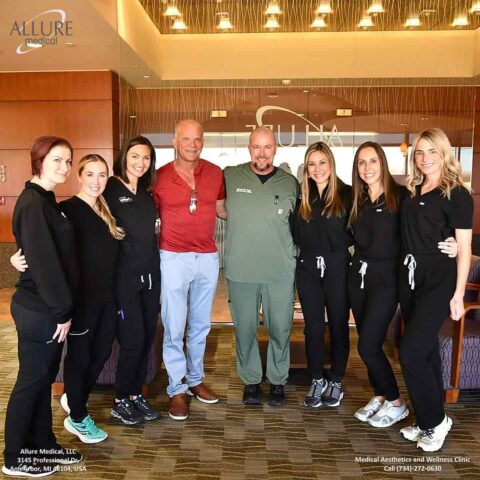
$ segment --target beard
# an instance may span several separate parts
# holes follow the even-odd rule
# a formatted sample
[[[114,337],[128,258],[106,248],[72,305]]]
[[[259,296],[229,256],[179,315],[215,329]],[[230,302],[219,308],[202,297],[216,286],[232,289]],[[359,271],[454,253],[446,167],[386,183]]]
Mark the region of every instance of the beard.
[[[252,163],[254,168],[258,171],[262,172],[267,170],[271,168],[273,162],[263,161],[261,163],[257,163],[259,162],[255,160]]]

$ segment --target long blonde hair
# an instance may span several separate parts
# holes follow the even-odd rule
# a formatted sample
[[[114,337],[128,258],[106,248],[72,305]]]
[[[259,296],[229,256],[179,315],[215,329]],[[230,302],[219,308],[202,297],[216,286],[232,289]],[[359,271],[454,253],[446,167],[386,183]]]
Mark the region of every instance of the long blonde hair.
[[[328,159],[330,166],[330,175],[327,186],[327,195],[325,205],[322,214],[328,217],[335,216],[342,216],[345,212],[345,207],[340,194],[340,188],[343,183],[338,178],[336,174],[336,167],[333,153],[326,143],[322,142],[316,142],[308,147],[305,154],[303,169],[303,176],[301,184],[301,202],[299,212],[300,217],[308,223],[312,218],[312,210],[310,196],[310,183],[308,173],[308,165],[309,159],[312,153],[317,152],[323,153]]]
[[[352,226],[369,198],[367,184],[361,178],[358,171],[358,165],[360,153],[364,148],[372,148],[377,154],[380,164],[381,170],[380,181],[383,189],[386,208],[391,213],[397,213],[399,206],[399,186],[394,180],[389,171],[387,159],[383,148],[376,142],[367,141],[360,145],[355,153],[352,171],[352,207],[348,224]]]
[[[462,178],[462,171],[460,163],[453,154],[451,144],[447,136],[444,131],[438,128],[423,130],[413,142],[410,158],[410,173],[407,178],[406,185],[412,196],[416,195],[416,187],[424,182],[424,175],[417,166],[415,160],[415,154],[417,145],[420,140],[424,139],[430,143],[442,158],[442,169],[439,187],[443,195],[449,199],[453,188],[462,186],[470,190],[465,184]]]
[[[111,212],[102,194],[97,199],[94,205],[94,210],[102,219],[107,224],[110,234],[117,240],[121,240],[125,237],[125,233],[122,228],[117,226],[116,221]],[[103,157],[97,154],[86,154],[80,161],[78,167],[78,175],[80,176],[87,165],[93,162],[100,162],[104,164],[108,174],[109,169],[107,163]]]

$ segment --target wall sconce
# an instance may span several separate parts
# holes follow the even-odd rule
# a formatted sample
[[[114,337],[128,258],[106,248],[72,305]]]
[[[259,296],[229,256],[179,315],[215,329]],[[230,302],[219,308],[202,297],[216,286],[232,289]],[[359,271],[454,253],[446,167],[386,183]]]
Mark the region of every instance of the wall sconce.
[[[0,165],[0,182],[6,182],[6,165]]]

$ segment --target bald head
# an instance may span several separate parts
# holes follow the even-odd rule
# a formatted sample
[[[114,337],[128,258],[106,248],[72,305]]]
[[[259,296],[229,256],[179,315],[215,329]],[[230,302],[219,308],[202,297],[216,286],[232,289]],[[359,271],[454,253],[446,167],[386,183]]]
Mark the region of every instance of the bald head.
[[[277,148],[275,136],[270,128],[263,126],[261,127],[257,127],[250,135],[248,148],[251,158],[250,166],[255,173],[259,175],[265,175],[270,173],[274,170],[273,161]]]

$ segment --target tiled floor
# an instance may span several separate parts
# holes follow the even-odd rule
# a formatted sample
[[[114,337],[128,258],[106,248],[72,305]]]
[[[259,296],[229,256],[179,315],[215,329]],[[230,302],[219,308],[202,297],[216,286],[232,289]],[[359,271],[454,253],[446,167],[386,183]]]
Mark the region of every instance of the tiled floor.
[[[352,352],[344,382],[345,398],[339,408],[306,409],[302,404],[309,379],[304,371],[293,370],[287,388],[287,404],[282,408],[263,406],[246,408],[241,404],[242,387],[236,375],[232,326],[215,325],[209,337],[206,356],[206,380],[217,392],[221,399],[220,404],[208,405],[192,400],[190,418],[184,422],[175,422],[167,417],[166,376],[163,369],[151,387],[150,400],[162,410],[163,419],[138,427],[127,427],[114,422],[108,414],[113,392],[111,388],[100,387],[92,394],[89,405],[92,416],[111,434],[105,442],[95,445],[85,445],[63,430],[62,422],[64,415],[57,399],[53,399],[54,424],[60,443],[80,450],[86,458],[81,464],[55,476],[55,478],[116,479],[325,479],[351,480],[363,478],[380,479],[412,479],[426,477],[436,479],[480,478],[480,392],[462,393],[460,402],[447,407],[448,414],[453,418],[454,426],[440,454],[423,454],[397,433],[400,427],[414,422],[413,415],[396,426],[385,429],[375,429],[354,419],[353,412],[370,397],[365,370],[355,351],[356,332],[351,328]],[[0,384],[0,416],[4,418],[6,404],[17,371],[16,338],[13,322],[0,322],[0,362],[3,374]],[[0,317],[6,317],[8,292],[0,291]],[[405,391],[397,363],[393,367]],[[0,441],[3,441],[3,421],[0,425]]]

